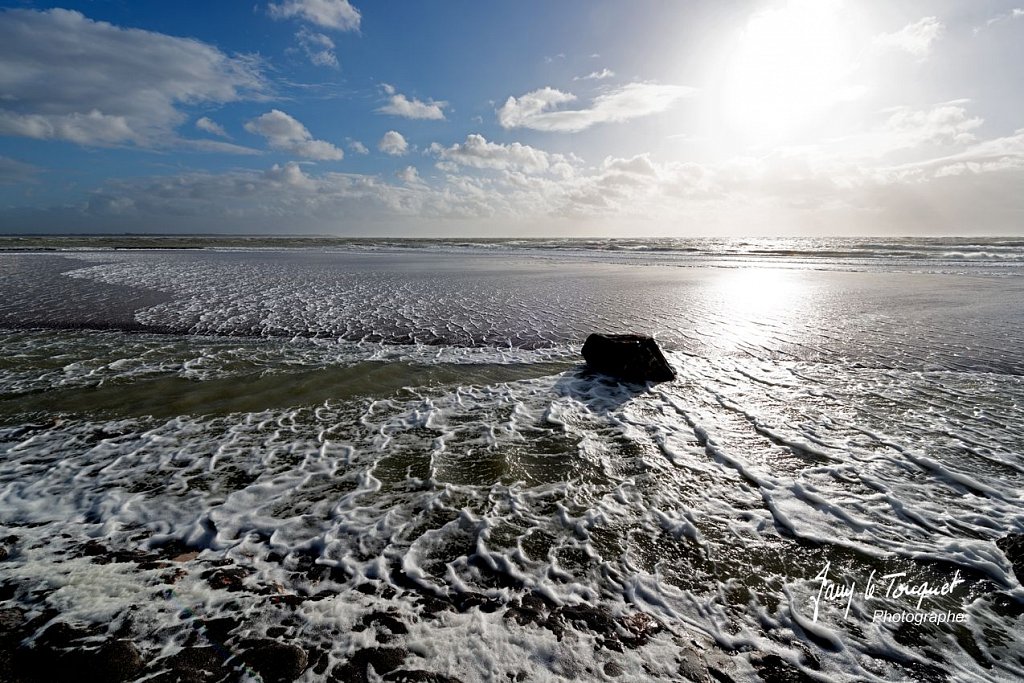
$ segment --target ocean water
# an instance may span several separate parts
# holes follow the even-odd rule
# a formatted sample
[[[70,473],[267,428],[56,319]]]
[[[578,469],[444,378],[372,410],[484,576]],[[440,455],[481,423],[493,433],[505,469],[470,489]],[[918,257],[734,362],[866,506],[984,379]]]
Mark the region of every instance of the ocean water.
[[[9,556],[0,563],[0,598],[46,626],[60,621],[136,642],[154,675],[183,648],[209,643],[228,661],[245,638],[269,636],[299,645],[309,656],[300,680],[344,679],[369,648],[391,647],[401,663],[366,676],[413,669],[464,680],[700,680],[709,670],[721,680],[1011,681],[1024,679],[1024,590],[996,539],[1024,530],[1024,241],[1008,239],[552,240],[108,239],[7,238],[0,259],[0,532]],[[653,333],[679,375],[673,382],[623,385],[585,369],[578,349],[591,331]],[[223,634],[202,627],[221,617],[235,620]]]

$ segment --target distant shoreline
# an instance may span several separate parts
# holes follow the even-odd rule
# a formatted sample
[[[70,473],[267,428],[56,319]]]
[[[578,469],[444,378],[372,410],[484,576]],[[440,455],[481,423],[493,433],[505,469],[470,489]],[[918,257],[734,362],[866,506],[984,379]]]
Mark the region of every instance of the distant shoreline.
[[[158,234],[129,233],[29,234],[0,234],[0,252],[37,251],[62,251],[84,249],[155,249],[198,250],[212,248],[261,248],[270,249],[291,248],[367,246],[489,246],[599,249],[650,251],[777,253],[781,245],[783,252],[797,251],[832,256],[836,254],[825,245],[854,247],[856,251],[881,245],[900,248],[912,245],[950,246],[975,245],[1024,246],[1024,237],[1003,235],[977,236],[907,236],[755,237],[751,236],[691,237],[599,237],[595,236],[557,237],[414,237],[304,235]]]

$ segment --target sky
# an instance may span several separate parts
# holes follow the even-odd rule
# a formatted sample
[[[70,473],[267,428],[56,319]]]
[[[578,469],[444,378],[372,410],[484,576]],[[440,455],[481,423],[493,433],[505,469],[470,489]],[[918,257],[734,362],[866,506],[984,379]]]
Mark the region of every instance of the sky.
[[[90,1],[0,3],[0,233],[127,233],[310,234],[353,236],[463,236],[976,235],[1024,235],[1024,2],[985,0],[632,0],[386,2],[382,0]]]

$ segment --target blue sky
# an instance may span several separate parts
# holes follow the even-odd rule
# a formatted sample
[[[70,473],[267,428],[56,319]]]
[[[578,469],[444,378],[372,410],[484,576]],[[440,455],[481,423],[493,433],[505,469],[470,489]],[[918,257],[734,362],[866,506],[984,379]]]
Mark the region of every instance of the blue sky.
[[[0,10],[0,232],[186,232],[372,235],[525,235],[1020,234],[1024,229],[1024,9],[1012,2],[773,0],[721,2],[605,1],[400,3],[335,0],[260,0],[254,2],[14,2]]]

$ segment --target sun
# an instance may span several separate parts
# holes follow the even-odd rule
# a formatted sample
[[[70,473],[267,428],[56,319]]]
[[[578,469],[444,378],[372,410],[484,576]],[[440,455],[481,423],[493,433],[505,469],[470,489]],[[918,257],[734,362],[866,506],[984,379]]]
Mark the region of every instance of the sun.
[[[765,8],[751,16],[740,31],[725,61],[724,77],[720,86],[720,113],[729,133],[753,145],[787,142],[813,124],[835,105],[859,97],[864,88],[850,82],[857,60],[851,11],[838,0],[789,0]]]

